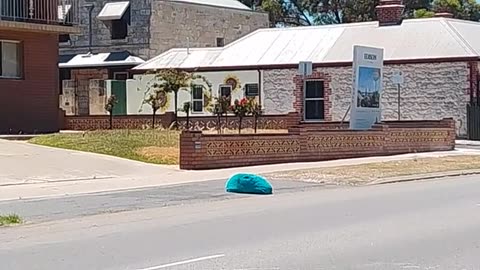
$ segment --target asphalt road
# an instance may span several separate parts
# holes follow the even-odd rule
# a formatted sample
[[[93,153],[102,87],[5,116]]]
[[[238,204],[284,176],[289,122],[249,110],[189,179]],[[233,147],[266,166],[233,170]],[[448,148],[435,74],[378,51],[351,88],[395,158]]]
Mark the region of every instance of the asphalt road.
[[[161,269],[289,269],[447,269],[480,269],[480,181],[475,180],[479,176],[470,176],[432,181],[403,183],[355,188],[317,189],[279,194],[274,196],[247,197],[243,196],[232,200],[202,201],[198,203],[104,215],[89,216],[79,219],[65,220],[0,230],[0,268],[9,270],[60,269],[152,270]]]
[[[33,199],[25,199],[5,201],[0,201],[0,213],[15,213],[19,215],[28,223],[35,223],[80,217],[85,216],[163,207],[178,205],[193,204],[203,202],[235,199],[247,195],[238,195],[225,192],[225,184],[226,180],[212,180],[206,181],[176,185],[137,189],[122,191],[98,193],[70,196],[63,196],[55,198]],[[309,183],[297,181],[277,180],[270,180],[274,188],[275,193],[279,194],[309,190],[315,188],[326,188],[321,184]]]

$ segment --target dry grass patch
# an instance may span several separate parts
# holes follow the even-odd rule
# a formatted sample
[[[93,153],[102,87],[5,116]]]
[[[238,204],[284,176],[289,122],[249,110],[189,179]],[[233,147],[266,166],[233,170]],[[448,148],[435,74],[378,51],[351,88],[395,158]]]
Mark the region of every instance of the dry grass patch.
[[[456,156],[432,158],[422,158],[409,160],[382,162],[371,163],[365,164],[322,168],[316,169],[300,170],[266,174],[267,177],[275,179],[286,179],[322,183],[329,185],[359,185],[368,183],[379,179],[386,178],[419,174],[434,173],[452,171],[460,171],[465,170],[480,169],[480,155],[464,155],[460,156]]]
[[[152,163],[165,164],[179,164],[179,149],[175,147],[166,147],[150,146],[147,147],[142,147],[136,151],[138,155],[142,156]]]

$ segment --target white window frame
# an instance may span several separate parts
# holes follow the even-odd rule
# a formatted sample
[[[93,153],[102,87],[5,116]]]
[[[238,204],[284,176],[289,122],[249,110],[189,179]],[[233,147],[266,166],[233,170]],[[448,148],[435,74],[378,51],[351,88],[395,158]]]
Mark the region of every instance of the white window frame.
[[[303,98],[303,120],[307,122],[321,122],[325,121],[325,113],[324,111],[323,119],[307,119],[307,109],[306,107],[307,101],[323,101],[324,106],[323,107],[325,111],[325,81],[321,79],[310,79],[308,80],[304,80],[303,89],[304,89]],[[324,86],[323,93],[323,97],[319,98],[308,98],[306,97],[307,89],[307,82],[313,82],[318,81],[323,82],[323,88]]]
[[[21,41],[11,40],[6,40],[0,39],[0,46],[3,46],[3,43],[13,43],[17,45],[17,63],[18,75],[16,76],[5,76],[1,73],[0,74],[0,79],[22,79],[23,75],[23,55],[20,54],[24,53],[21,50]],[[3,65],[3,57],[1,53],[0,56],[0,65]],[[0,68],[0,72],[2,72],[3,72],[1,66]],[[0,47],[0,52],[4,52],[2,51]]]
[[[127,81],[128,79],[128,72],[120,71],[118,72],[113,72],[113,79],[115,80],[119,80],[115,78],[117,77],[115,76],[120,75],[126,75],[127,80],[126,78]]]
[[[203,85],[199,84],[195,85],[195,83],[192,87],[192,92],[191,96],[192,100],[192,104],[191,109],[192,113],[196,114],[199,113],[203,113],[204,111],[204,92],[205,90]],[[198,87],[200,88],[202,92],[201,95],[201,99],[197,98],[196,100],[194,97],[194,92],[196,87]],[[194,103],[196,102],[201,102],[202,106],[201,105],[202,110],[200,111],[195,111],[194,108],[195,108]]]

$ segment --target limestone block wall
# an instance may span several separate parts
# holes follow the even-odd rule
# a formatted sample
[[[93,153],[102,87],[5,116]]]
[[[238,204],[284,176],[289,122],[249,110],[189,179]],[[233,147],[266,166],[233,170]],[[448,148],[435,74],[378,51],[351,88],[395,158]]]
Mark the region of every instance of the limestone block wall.
[[[110,28],[103,22],[96,18],[105,4],[113,0],[80,0],[80,6],[89,3],[94,3],[92,30],[93,28],[92,51],[95,53],[126,50],[147,60],[156,56],[171,48],[182,47],[209,47],[216,46],[216,37],[224,38],[225,45],[257,29],[269,27],[268,14],[246,10],[235,9],[161,0],[140,0],[130,1],[130,13],[131,18],[127,38],[120,40],[112,40]],[[60,54],[86,53],[88,49],[89,38],[88,31],[88,10],[82,7],[79,11],[81,34],[71,36],[71,43],[60,43]]]
[[[151,25],[150,23],[151,43],[151,56],[157,55],[171,48],[178,47],[216,47],[216,37],[224,38],[225,45],[260,28],[265,28],[269,26],[268,14],[264,13],[224,8],[158,0],[154,0],[152,4]]]
[[[106,3],[113,2],[110,0],[80,0],[79,7],[89,3],[94,4],[94,9],[92,13],[92,31],[93,29],[92,42],[93,46],[92,50],[94,53],[107,52],[115,50],[127,50],[136,55],[148,58],[149,47],[150,29],[151,0],[140,0],[130,1],[130,10],[131,18],[127,38],[122,40],[112,40],[110,30],[105,23],[96,18]],[[60,45],[60,54],[86,53],[88,50],[89,37],[88,33],[88,22],[89,16],[86,8],[79,8],[78,13],[80,21],[81,34],[75,35],[71,35],[71,40],[70,44],[65,43]]]
[[[469,99],[469,70],[467,62],[447,62],[443,63],[385,65],[384,70],[384,90],[382,97],[383,120],[396,120],[398,116],[397,111],[397,87],[390,81],[394,70],[402,70],[405,76],[405,82],[401,89],[401,120],[430,120],[451,117],[456,121],[457,135],[466,135],[466,105]],[[263,90],[265,109],[267,113],[288,113],[294,111],[293,102],[286,96],[294,97],[295,88],[293,79],[297,74],[297,69],[287,69],[283,70],[264,70],[263,75],[264,81]],[[330,68],[316,68],[317,71],[331,76],[330,86],[332,93],[330,99],[332,103],[330,111],[333,121],[340,121],[346,113],[351,101],[352,83],[352,67],[332,67]],[[350,120],[347,114],[346,121]]]

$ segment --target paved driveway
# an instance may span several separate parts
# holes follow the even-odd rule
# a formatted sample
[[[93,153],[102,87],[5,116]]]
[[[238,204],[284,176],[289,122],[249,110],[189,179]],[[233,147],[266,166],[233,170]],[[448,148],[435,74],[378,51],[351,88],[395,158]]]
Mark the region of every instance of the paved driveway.
[[[174,171],[174,167],[153,165],[103,155],[38,146],[30,144],[26,142],[16,141],[0,140],[0,186],[68,181],[84,181],[96,179],[136,178],[167,173]]]

